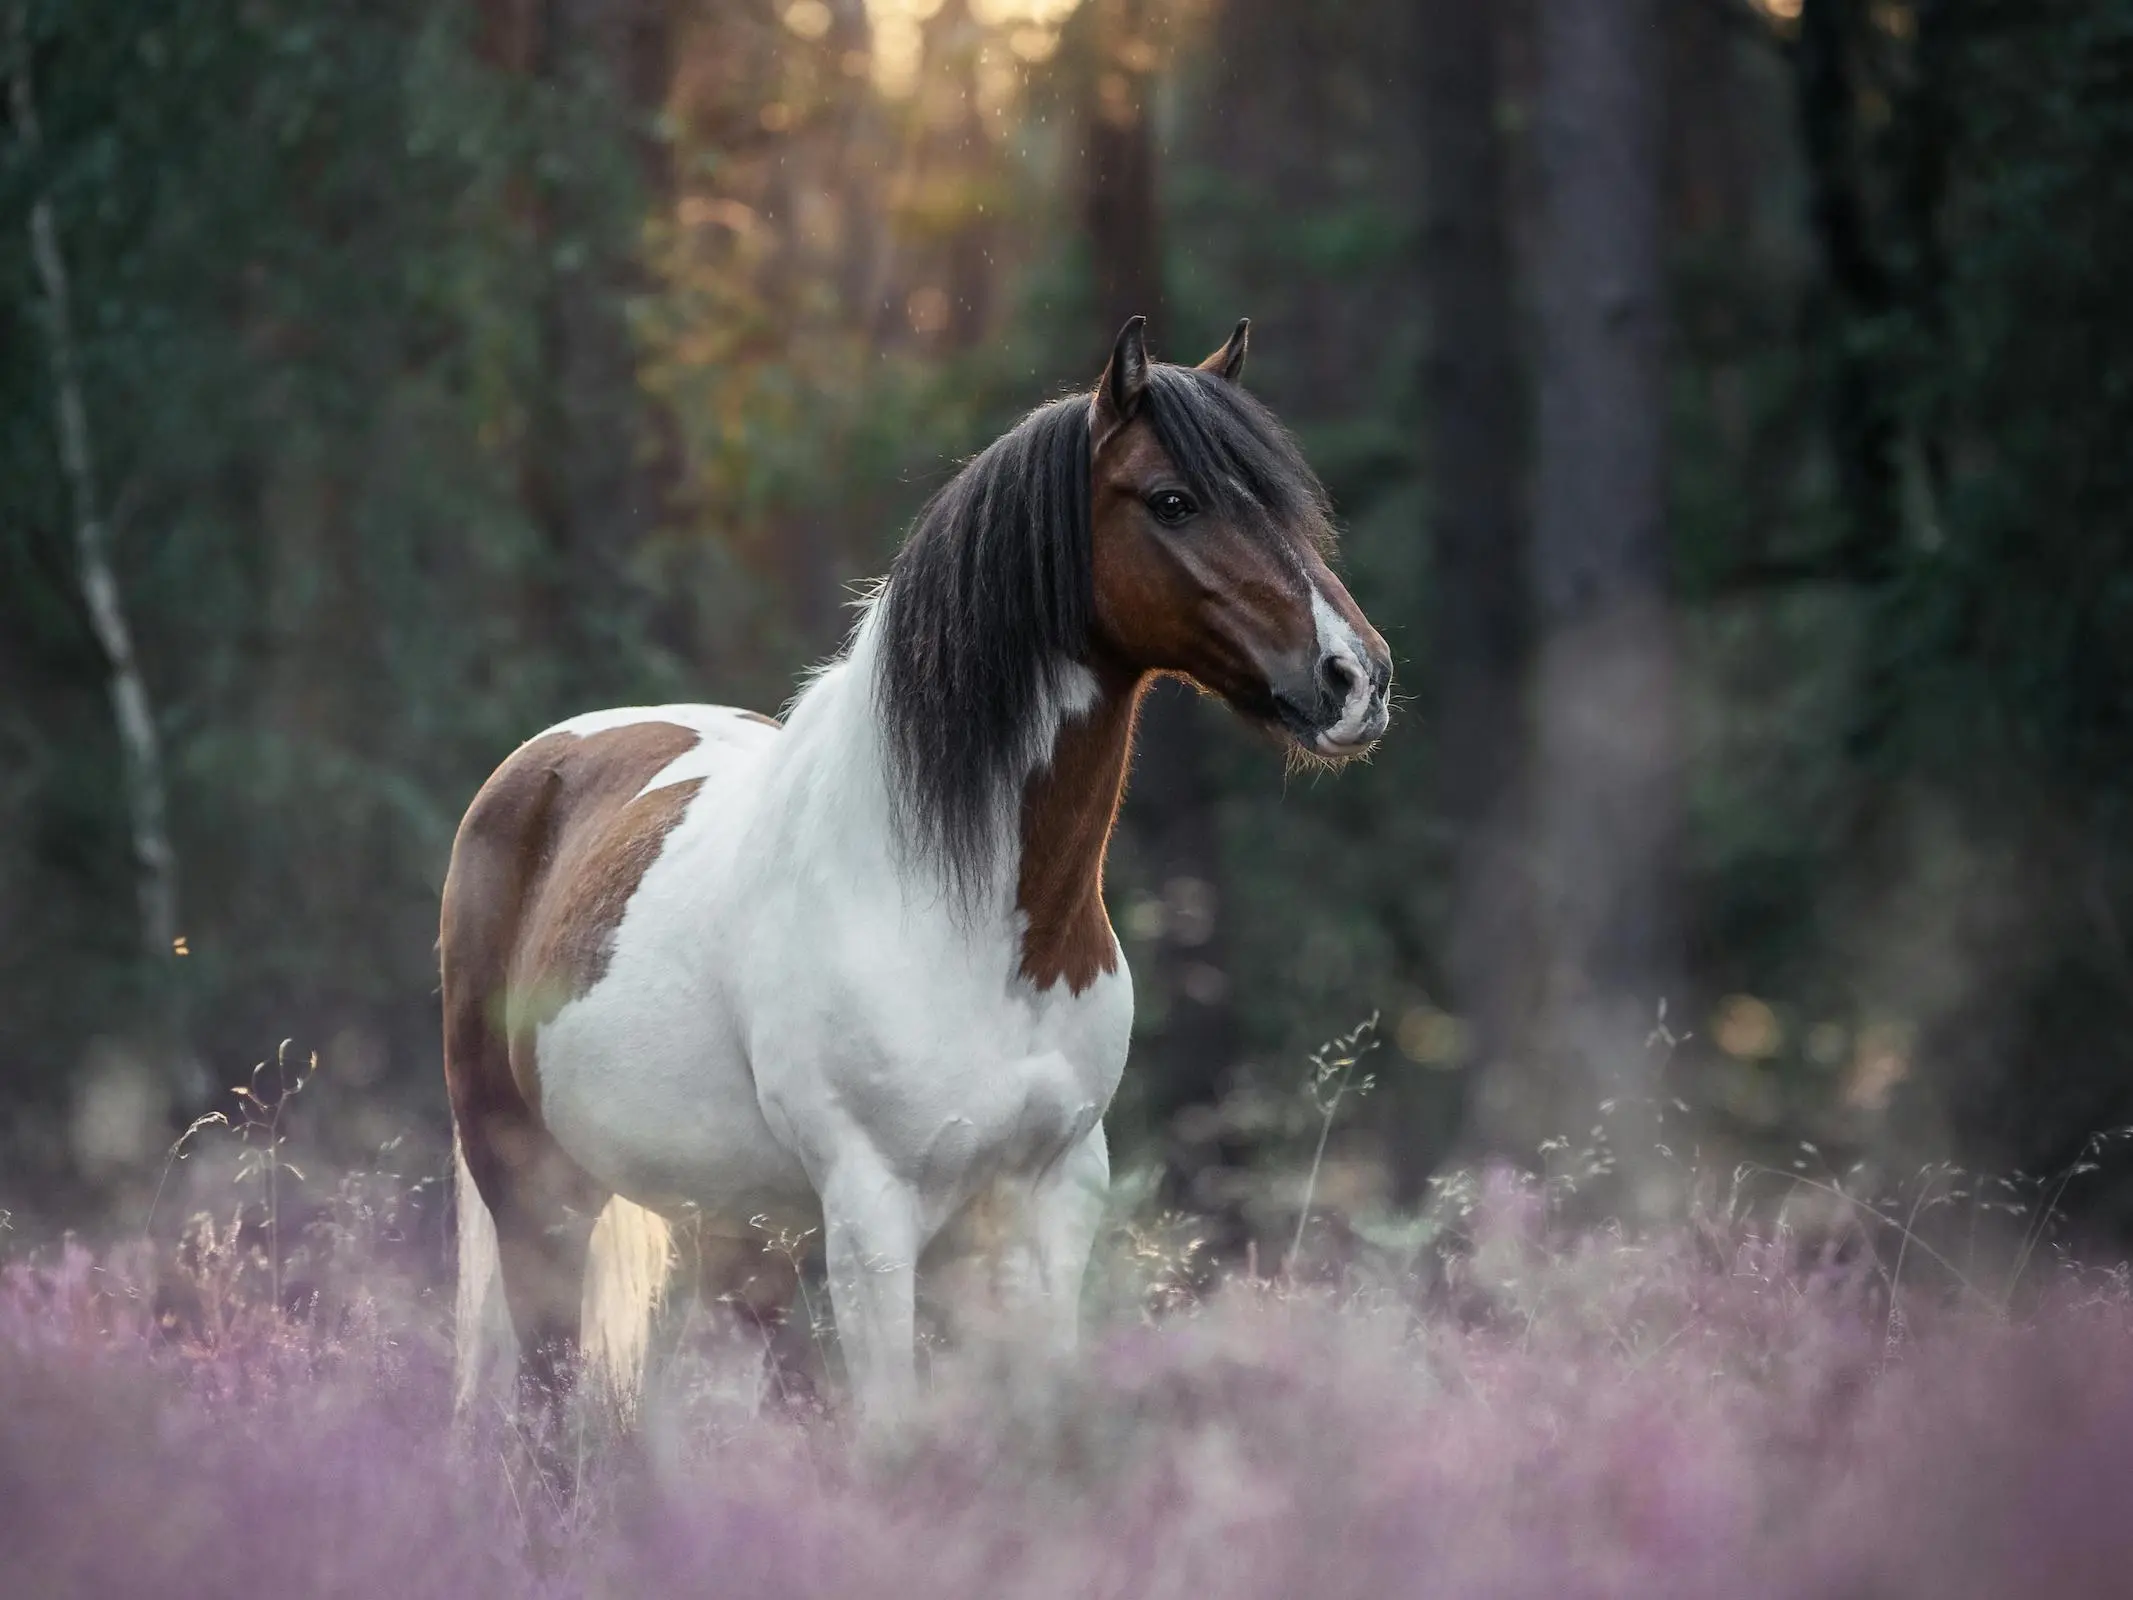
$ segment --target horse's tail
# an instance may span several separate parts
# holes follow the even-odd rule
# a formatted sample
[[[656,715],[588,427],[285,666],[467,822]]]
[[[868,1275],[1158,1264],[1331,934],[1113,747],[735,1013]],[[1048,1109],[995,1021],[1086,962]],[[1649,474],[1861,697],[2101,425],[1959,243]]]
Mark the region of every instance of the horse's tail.
[[[613,1400],[625,1408],[632,1407],[641,1392],[653,1320],[664,1301],[675,1259],[672,1226],[658,1214],[616,1195],[608,1200],[594,1228],[581,1302],[581,1345],[587,1373],[601,1375]]]
[[[454,1154],[458,1252],[455,1330],[455,1409],[462,1417],[484,1402],[507,1409],[511,1401],[517,1368],[517,1344],[503,1289],[496,1231],[492,1217],[475,1184],[458,1137],[454,1137]]]
[[[672,1227],[659,1215],[618,1196],[608,1201],[594,1226],[581,1300],[581,1346],[587,1374],[598,1374],[614,1401],[629,1407],[640,1393],[653,1320],[664,1301],[674,1262]],[[509,1407],[515,1381],[518,1346],[503,1291],[495,1223],[454,1140],[458,1249],[455,1406],[461,1415],[484,1402]]]

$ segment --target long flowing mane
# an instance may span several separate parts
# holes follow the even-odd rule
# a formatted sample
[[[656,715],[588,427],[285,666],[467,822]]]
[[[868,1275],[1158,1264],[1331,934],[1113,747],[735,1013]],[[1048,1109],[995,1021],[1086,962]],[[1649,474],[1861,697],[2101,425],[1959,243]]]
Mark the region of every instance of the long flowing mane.
[[[973,892],[987,879],[998,858],[1014,785],[1044,753],[1034,743],[1051,733],[1043,713],[1071,703],[1089,648],[1094,605],[1090,514],[1091,404],[1084,394],[1040,406],[967,464],[922,510],[877,603],[881,657],[877,706],[887,726],[891,793],[904,839],[960,892]],[[1141,414],[1200,503],[1248,526],[1297,528],[1330,547],[1333,521],[1324,489],[1277,418],[1237,385],[1189,367],[1151,365]]]

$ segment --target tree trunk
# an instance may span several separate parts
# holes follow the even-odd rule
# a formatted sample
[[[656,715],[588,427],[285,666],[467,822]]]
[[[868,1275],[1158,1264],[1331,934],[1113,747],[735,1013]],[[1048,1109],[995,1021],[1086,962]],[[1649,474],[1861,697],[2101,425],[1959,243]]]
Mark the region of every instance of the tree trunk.
[[[1082,125],[1086,158],[1084,204],[1085,227],[1095,276],[1098,325],[1104,351],[1125,321],[1135,314],[1149,316],[1151,339],[1164,339],[1165,297],[1153,138],[1150,117],[1151,78],[1139,66],[1139,45],[1149,23],[1140,0],[1092,0],[1092,61],[1085,77]]]
[[[1532,700],[1531,863],[1541,992],[1531,1061],[1514,1072],[1483,1072],[1473,1113],[1483,1144],[1526,1157],[1547,1137],[1581,1139],[1604,1114],[1627,1187],[1622,1200],[1633,1214],[1657,1203],[1652,1127],[1660,1056],[1648,1041],[1662,1000],[1680,1001],[1676,864],[1680,826],[1680,762],[1666,528],[1661,7],[1658,0],[1586,0],[1538,8],[1540,206],[1534,276],[1537,322],[1534,517],[1528,572],[1538,644]]]
[[[1155,1071],[1146,1075],[1146,1105],[1166,1156],[1166,1200],[1213,1216],[1231,1209],[1221,1178],[1237,1154],[1221,1140],[1214,1110],[1229,1088],[1237,1057],[1224,915],[1225,881],[1203,708],[1189,688],[1165,681],[1146,696],[1140,716],[1137,761],[1123,822],[1166,913],[1156,980],[1165,1018],[1155,1037]],[[1147,315],[1156,337],[1167,341],[1155,151],[1150,121],[1149,18],[1140,0],[1092,0],[1089,69],[1083,74],[1084,222],[1096,279],[1097,324],[1092,349],[1105,352],[1121,326],[1132,315]]]
[[[1853,72],[1850,9],[1842,0],[1802,0],[1793,59],[1801,130],[1810,181],[1810,216],[1826,269],[1833,332],[1830,407],[1846,523],[1843,569],[1868,583],[1886,574],[1889,537],[1899,525],[1898,426],[1884,355],[1855,333],[1860,324],[1884,317],[1894,308],[1895,286],[1876,242],[1862,179]]]
[[[1519,501],[1522,429],[1508,225],[1510,199],[1498,122],[1501,88],[1496,15],[1468,0],[1427,0],[1421,19],[1423,109],[1427,192],[1422,272],[1431,330],[1425,377],[1432,559],[1430,638],[1436,804],[1451,839],[1451,903],[1443,956],[1448,1005],[1466,1022],[1463,1057],[1470,1070],[1488,1071],[1515,1051],[1527,957],[1518,859],[1519,769],[1523,753],[1524,537]],[[1395,1194],[1405,1204],[1419,1199],[1438,1153],[1420,1127],[1403,1130],[1391,1153]]]
[[[109,531],[102,510],[73,326],[70,285],[51,201],[41,195],[30,208],[29,231],[33,258],[44,300],[62,464],[72,506],[78,576],[91,627],[106,660],[108,691],[120,745],[131,838],[140,939],[152,970],[161,975],[171,1076],[181,1103],[191,1103],[205,1088],[204,1076],[186,1047],[169,977],[179,938],[177,864],[167,825],[167,796],[159,734],[122,595],[111,560]],[[12,9],[10,96],[18,141],[32,170],[42,159],[42,137],[34,100],[24,8]]]
[[[544,535],[545,565],[534,585],[532,620],[560,667],[557,701],[574,710],[630,689],[626,658],[647,627],[625,573],[629,556],[657,526],[670,492],[672,448],[637,382],[637,359],[625,314],[628,298],[647,283],[636,249],[641,214],[671,190],[665,145],[651,135],[652,119],[662,110],[670,71],[670,0],[483,0],[481,40],[485,53],[498,66],[541,82],[570,149],[527,186],[527,230],[538,265],[536,367],[522,467],[522,494],[529,514]]]

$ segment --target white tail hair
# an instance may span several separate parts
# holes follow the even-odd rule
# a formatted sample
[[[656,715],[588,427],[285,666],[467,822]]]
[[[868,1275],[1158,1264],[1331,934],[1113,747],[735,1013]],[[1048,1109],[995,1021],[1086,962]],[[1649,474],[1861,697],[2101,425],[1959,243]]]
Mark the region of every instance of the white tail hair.
[[[614,1196],[595,1222],[581,1302],[581,1347],[587,1373],[599,1372],[612,1398],[625,1407],[633,1405],[642,1388],[652,1322],[664,1298],[675,1260],[671,1225],[654,1212]],[[462,1416],[484,1401],[508,1408],[513,1398],[517,1366],[517,1342],[504,1296],[494,1221],[476,1187],[456,1138],[454,1146],[458,1246],[455,1409]]]

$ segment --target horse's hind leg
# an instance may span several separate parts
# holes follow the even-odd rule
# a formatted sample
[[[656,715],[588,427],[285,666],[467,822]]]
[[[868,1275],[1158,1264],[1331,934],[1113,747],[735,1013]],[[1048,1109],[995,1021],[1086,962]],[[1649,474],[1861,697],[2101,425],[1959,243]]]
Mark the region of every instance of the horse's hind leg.
[[[518,1347],[520,1380],[551,1407],[558,1402],[572,1374],[580,1332],[580,1312],[592,1227],[609,1196],[566,1154],[545,1126],[526,1086],[536,1075],[515,1073],[506,1022],[509,964],[526,887],[527,859],[539,857],[550,786],[539,788],[530,802],[491,782],[461,827],[444,892],[439,940],[445,1077],[455,1128],[469,1175],[495,1226],[499,1273]]]
[[[494,1073],[482,1075],[460,1071],[451,1080],[455,1124],[468,1170],[495,1226],[499,1277],[515,1336],[521,1397],[554,1422],[576,1374],[584,1284],[593,1227],[609,1196],[567,1156],[520,1097]]]
[[[801,1274],[797,1242],[710,1233],[699,1229],[693,1239],[698,1295],[713,1324],[732,1338],[750,1359],[760,1361],[764,1381],[781,1404],[790,1405],[812,1399],[820,1391],[821,1381],[811,1318],[802,1306],[796,1316]]]
[[[462,1120],[460,1135],[470,1170],[494,1221],[501,1285],[517,1343],[518,1416],[534,1470],[556,1508],[569,1504],[576,1491],[572,1396],[580,1377],[581,1309],[593,1227],[606,1197],[529,1117],[494,1119],[477,1135]]]
[[[507,1180],[505,1204],[491,1209],[495,1218],[502,1285],[519,1343],[521,1385],[533,1400],[558,1406],[578,1377],[584,1286],[593,1227],[607,1198],[557,1151],[531,1169],[513,1172]]]

